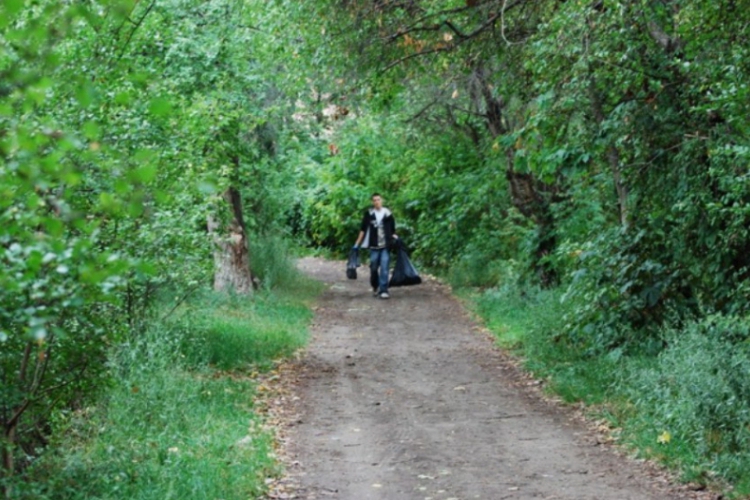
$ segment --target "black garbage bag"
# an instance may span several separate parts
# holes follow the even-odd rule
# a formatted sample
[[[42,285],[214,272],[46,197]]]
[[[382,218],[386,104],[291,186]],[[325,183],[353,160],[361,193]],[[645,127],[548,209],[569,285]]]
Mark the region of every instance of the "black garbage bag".
[[[358,249],[353,249],[350,251],[349,258],[347,263],[347,267],[346,274],[348,279],[357,279],[357,269],[360,265],[359,257],[359,253]]]
[[[399,239],[395,240],[394,247],[397,253],[396,263],[388,286],[393,287],[417,285],[422,281],[417,271],[409,259],[408,250],[405,244]]]

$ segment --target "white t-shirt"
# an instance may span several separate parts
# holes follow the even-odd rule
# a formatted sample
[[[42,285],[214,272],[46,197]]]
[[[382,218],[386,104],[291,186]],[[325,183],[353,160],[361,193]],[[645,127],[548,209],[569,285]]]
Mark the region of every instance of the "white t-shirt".
[[[372,209],[376,219],[377,226],[378,248],[384,248],[386,245],[385,229],[383,223],[383,219],[385,215],[386,211],[383,207],[382,209]]]

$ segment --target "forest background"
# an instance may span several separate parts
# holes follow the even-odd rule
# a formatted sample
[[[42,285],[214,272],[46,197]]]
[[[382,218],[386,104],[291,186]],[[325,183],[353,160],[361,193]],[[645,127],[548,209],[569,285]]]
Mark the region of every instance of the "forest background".
[[[303,345],[315,286],[295,273],[290,245],[344,252],[352,245],[360,215],[373,191],[383,192],[418,263],[450,282],[495,332],[501,345],[516,352],[531,370],[567,401],[583,401],[610,424],[620,443],[679,470],[685,480],[750,495],[750,389],[748,115],[749,10],[736,0],[553,0],[371,1],[139,0],[74,2],[5,0],[0,7],[0,423],[2,427],[2,490],[7,498],[165,498],[258,496],[276,470],[268,430],[248,424],[256,371]]]

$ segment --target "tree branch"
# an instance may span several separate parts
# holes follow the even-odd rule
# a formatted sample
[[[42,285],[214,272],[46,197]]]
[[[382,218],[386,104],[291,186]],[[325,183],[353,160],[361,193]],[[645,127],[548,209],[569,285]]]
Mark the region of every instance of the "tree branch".
[[[436,17],[462,13],[474,9],[475,9],[492,2],[488,1],[488,2],[479,3],[475,5],[469,5],[432,13],[424,16],[416,20],[410,25],[394,34],[390,38],[394,39],[417,30],[424,31],[426,30],[417,28],[425,22]],[[434,25],[430,30],[434,31],[438,29],[443,25],[451,21],[445,21]]]
[[[422,117],[427,111],[440,102],[440,100],[442,97],[442,93],[441,93],[419,111],[404,121],[404,123],[410,123]]]
[[[130,31],[124,45],[115,61],[116,63],[120,61],[125,54],[130,43],[135,33],[140,27],[146,18],[154,8],[156,4],[156,0],[151,0],[153,1],[149,4],[144,13],[138,20]]]
[[[431,49],[410,54],[406,56],[400,58],[388,64],[380,73],[382,74],[399,65],[410,60],[418,57],[441,52],[447,52],[453,50],[458,44],[453,45],[441,46]]]
[[[459,30],[457,30],[461,35],[455,43],[443,46],[439,46],[432,49],[421,51],[404,56],[388,64],[381,72],[381,74],[386,72],[395,67],[405,62],[420,56],[451,51],[466,42],[480,35],[489,28],[493,26],[500,19],[504,16],[507,11],[523,4],[527,0],[515,0],[511,3],[506,5],[498,12],[490,16],[486,21],[469,33],[465,34]],[[396,36],[396,38],[407,33],[400,31]],[[441,26],[446,23],[441,23]]]

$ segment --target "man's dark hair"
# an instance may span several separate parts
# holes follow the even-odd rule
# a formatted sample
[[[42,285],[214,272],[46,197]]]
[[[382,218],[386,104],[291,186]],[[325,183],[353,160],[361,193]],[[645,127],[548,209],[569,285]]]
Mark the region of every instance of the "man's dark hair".
[[[382,196],[378,193],[376,192],[371,195],[371,199],[372,199],[377,196],[377,197],[381,197],[382,199]]]

